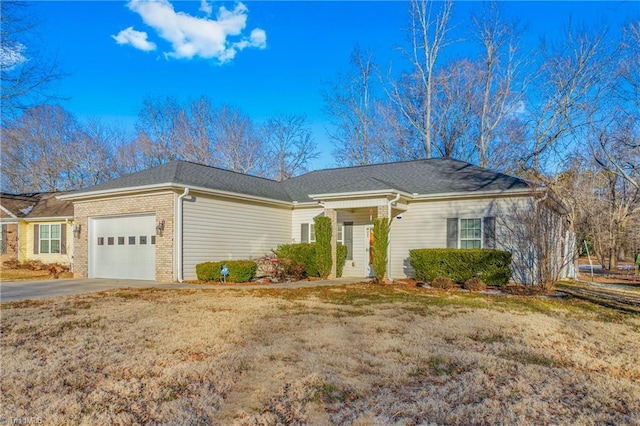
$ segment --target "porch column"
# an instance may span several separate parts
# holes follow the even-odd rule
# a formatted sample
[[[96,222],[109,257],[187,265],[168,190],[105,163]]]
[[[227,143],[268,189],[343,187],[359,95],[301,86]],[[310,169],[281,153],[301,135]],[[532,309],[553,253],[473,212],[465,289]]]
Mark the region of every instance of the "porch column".
[[[329,218],[331,221],[331,255],[332,261],[331,272],[329,276],[330,280],[336,278],[337,274],[337,211],[329,208],[325,208],[324,212],[324,216]]]

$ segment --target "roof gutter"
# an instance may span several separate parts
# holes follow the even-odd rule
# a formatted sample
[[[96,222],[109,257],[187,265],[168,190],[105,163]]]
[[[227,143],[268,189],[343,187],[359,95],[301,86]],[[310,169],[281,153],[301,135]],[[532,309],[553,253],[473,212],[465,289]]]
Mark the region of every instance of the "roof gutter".
[[[176,237],[175,239],[176,243],[176,255],[177,277],[178,281],[182,284],[183,280],[183,233],[183,199],[188,195],[190,191],[190,187],[185,187],[183,193],[177,197],[176,223],[175,227]]]
[[[392,282],[391,271],[391,222],[392,218],[391,216],[392,208],[392,204],[396,203],[400,199],[401,195],[399,192],[393,199],[388,201],[387,206],[387,217],[389,221],[388,235],[387,253],[387,279]]]

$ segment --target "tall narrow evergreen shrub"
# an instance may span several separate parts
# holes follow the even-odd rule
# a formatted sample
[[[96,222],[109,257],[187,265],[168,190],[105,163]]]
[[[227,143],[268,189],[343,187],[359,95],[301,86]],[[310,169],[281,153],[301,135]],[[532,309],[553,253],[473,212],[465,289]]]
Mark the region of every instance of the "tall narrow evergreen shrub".
[[[381,282],[385,280],[386,278],[388,259],[389,235],[390,223],[389,219],[384,217],[374,219],[374,226],[373,263],[372,265],[374,274],[376,279]]]
[[[321,216],[323,217],[316,217],[314,221],[316,241],[316,251],[315,253],[316,267],[321,278],[325,279],[330,275],[332,266],[331,241],[332,231],[330,218]]]

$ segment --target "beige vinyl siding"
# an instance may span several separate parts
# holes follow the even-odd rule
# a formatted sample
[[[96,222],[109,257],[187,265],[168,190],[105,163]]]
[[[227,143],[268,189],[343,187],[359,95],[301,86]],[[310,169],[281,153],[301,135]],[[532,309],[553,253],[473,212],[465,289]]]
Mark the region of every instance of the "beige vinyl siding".
[[[196,279],[195,266],[201,262],[255,258],[268,253],[278,245],[291,242],[291,208],[199,195],[184,198],[183,206],[183,275],[186,280]]]
[[[466,199],[464,200],[425,201],[410,202],[407,211],[402,214],[402,218],[394,220],[391,227],[390,243],[391,277],[398,278],[412,276],[412,271],[409,265],[409,250],[419,248],[445,248],[447,243],[446,226],[446,218],[481,218],[498,215],[500,208],[504,201],[493,199]],[[500,234],[500,226],[496,220],[496,240],[499,248]]]
[[[300,208],[294,209],[292,213],[291,232],[291,242],[296,243],[301,243],[301,224],[306,223],[313,224],[315,216],[322,216],[324,213],[324,209],[321,207],[312,207],[310,208],[306,207],[304,208]]]

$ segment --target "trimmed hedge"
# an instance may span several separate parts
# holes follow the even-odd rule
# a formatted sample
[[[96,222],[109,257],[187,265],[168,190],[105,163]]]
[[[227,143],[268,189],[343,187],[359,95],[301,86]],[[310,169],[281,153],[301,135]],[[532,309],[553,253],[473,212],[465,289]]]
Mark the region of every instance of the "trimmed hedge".
[[[279,246],[274,251],[277,257],[283,259],[289,259],[296,263],[300,263],[304,265],[305,269],[305,275],[309,277],[320,277],[315,261],[316,257],[316,243],[297,243],[295,244],[287,244]],[[346,262],[347,248],[342,245],[338,245],[337,248],[337,265],[336,265],[337,277],[341,277]]]
[[[256,262],[245,260],[227,260],[229,261],[213,262],[207,262],[196,265],[196,272],[198,280],[203,281],[217,281],[221,279],[221,270],[223,265],[226,265],[229,271],[229,275],[226,277],[226,281],[239,283],[250,281],[255,275],[257,270],[257,266]]]
[[[475,277],[480,278],[488,285],[503,286],[507,284],[511,277],[511,260],[512,256],[511,252],[489,249],[414,249],[409,252],[410,256],[409,260],[415,274],[415,278],[429,283],[439,276],[445,276],[458,283],[462,284]]]

